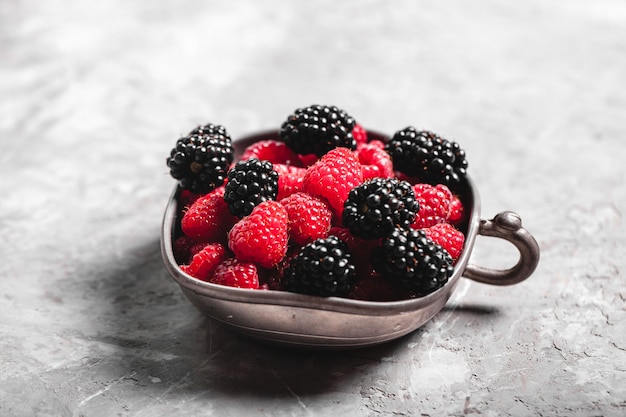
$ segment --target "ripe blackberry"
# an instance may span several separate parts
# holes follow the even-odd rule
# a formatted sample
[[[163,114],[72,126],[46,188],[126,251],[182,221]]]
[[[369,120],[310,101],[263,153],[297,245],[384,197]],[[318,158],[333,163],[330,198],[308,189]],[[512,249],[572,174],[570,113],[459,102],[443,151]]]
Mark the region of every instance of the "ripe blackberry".
[[[234,151],[231,138],[224,127],[219,125],[209,124],[195,128],[186,136],[179,138],[166,161],[167,165],[170,169],[171,176],[179,181],[180,187],[197,194],[205,194],[222,185],[225,181],[228,169],[234,158]]]
[[[330,236],[318,239],[304,246],[296,256],[290,261],[289,266],[285,269],[282,282],[284,290],[300,293],[321,296],[338,296],[345,297],[350,293],[356,279],[355,267],[351,260],[351,256],[347,249],[347,245],[336,236]]]
[[[441,183],[447,185],[458,183],[465,176],[468,164],[465,153],[456,142],[445,139],[429,131],[419,131],[410,126],[395,133],[386,145],[386,149],[393,161],[394,169],[407,175],[417,177],[420,181],[435,185]]]
[[[372,252],[372,262],[375,269],[382,276],[421,296],[431,293],[444,285],[454,271],[452,258],[447,251],[427,237],[426,233],[422,230],[413,230],[395,229],[390,235],[383,239],[381,246],[374,248]]]
[[[282,125],[280,131],[280,137],[293,151],[299,154],[315,154],[320,157],[336,147],[345,147],[352,150],[356,150],[356,141],[353,136],[352,131],[355,125],[354,118],[335,106],[313,105],[308,107],[295,110]]]
[[[419,209],[419,205],[415,198],[413,189],[410,183],[393,178],[374,178],[352,189],[349,194],[344,204],[343,217],[343,225],[349,229],[355,236],[368,239],[378,238],[386,236],[396,228],[408,229],[413,222]]]
[[[255,157],[244,161],[239,161],[228,173],[228,180],[225,187],[224,199],[228,205],[229,211],[234,215],[240,218],[249,215],[256,206],[265,201],[272,200],[276,200],[278,189],[278,173],[273,170],[273,165],[268,161],[261,161]]]

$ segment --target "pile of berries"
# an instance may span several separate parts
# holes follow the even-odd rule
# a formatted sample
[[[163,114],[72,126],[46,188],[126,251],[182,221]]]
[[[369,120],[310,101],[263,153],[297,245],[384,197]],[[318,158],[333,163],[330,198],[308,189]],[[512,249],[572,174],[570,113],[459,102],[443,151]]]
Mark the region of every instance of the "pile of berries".
[[[467,161],[460,146],[431,132],[408,127],[397,132],[385,141],[372,137],[352,116],[334,106],[314,105],[298,109],[283,123],[274,139],[265,139],[250,144],[237,162],[230,136],[223,126],[210,124],[198,127],[177,141],[166,161],[172,176],[179,181],[180,232],[173,242],[174,255],[182,271],[200,280],[233,287],[289,291],[320,296],[334,296],[373,301],[388,301],[424,296],[440,288],[447,282],[462,251],[465,237],[460,229],[465,217],[463,204],[456,192],[466,175]]]

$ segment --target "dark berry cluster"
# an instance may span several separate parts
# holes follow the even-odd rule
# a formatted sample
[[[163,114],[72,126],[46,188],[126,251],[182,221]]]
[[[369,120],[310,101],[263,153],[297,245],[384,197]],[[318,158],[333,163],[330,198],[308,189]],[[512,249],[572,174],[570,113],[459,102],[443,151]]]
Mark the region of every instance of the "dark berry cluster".
[[[234,158],[234,151],[231,138],[224,127],[219,125],[208,124],[196,128],[186,136],[179,138],[166,161],[172,177],[178,180],[181,187],[197,194],[205,194],[222,185],[226,178],[228,169]]]
[[[407,175],[416,177],[423,182],[435,185],[440,183],[447,185],[458,183],[466,174],[466,170],[468,165],[465,153],[456,142],[447,140],[429,131],[419,131],[410,126],[395,133],[385,146],[393,161],[394,169]]]
[[[346,244],[336,236],[331,235],[325,238],[319,238],[303,247],[298,254],[290,261],[289,266],[285,269],[282,284],[285,290],[299,293],[322,296],[346,296],[351,290],[356,278],[356,271]]]
[[[265,201],[271,200],[275,200],[278,192],[278,173],[273,170],[273,165],[268,161],[261,161],[255,157],[247,160],[238,162],[228,173],[228,179],[225,188],[224,199],[228,205],[229,211],[234,215],[240,218],[249,215],[256,206]]]
[[[403,287],[420,295],[428,294],[443,286],[454,272],[453,260],[447,251],[426,236],[426,232],[422,230],[413,230],[395,229],[392,233],[383,239],[381,246],[375,248],[372,252],[372,262],[374,267],[379,273]]]
[[[374,178],[352,189],[349,194],[344,204],[343,223],[355,236],[368,239],[384,237],[397,227],[405,229],[409,229],[419,209],[419,204],[416,200],[414,192],[410,183],[393,178]]]
[[[287,146],[297,153],[302,154],[316,154],[318,157],[337,147],[345,147],[352,150],[356,149],[356,142],[352,133],[355,123],[354,118],[335,106],[313,105],[308,107],[297,109],[283,124],[280,130],[280,136]]]

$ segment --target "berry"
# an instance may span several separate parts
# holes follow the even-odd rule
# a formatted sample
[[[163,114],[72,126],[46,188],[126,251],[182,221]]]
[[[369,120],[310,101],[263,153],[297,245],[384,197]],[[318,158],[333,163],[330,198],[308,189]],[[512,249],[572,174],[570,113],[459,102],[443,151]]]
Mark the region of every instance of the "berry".
[[[383,239],[381,245],[372,251],[372,262],[376,271],[382,276],[410,291],[414,291],[419,295],[426,295],[443,286],[454,272],[453,261],[447,251],[427,237],[426,233],[422,230],[415,230],[395,229],[391,234]]]
[[[226,254],[226,250],[224,246],[218,243],[207,245],[201,250],[193,256],[189,265],[181,265],[181,270],[186,273],[194,277],[205,281],[209,280],[216,268],[225,258]]]
[[[306,169],[290,165],[282,164],[273,164],[274,169],[278,174],[278,190],[276,200],[279,201],[296,192],[302,191],[303,184],[303,180]]]
[[[234,258],[229,258],[218,264],[208,282],[233,287],[255,289],[259,289],[259,280],[257,268],[253,263],[242,262]]]
[[[237,219],[231,214],[223,197],[225,188],[221,187],[197,199],[188,209],[184,214],[181,220],[181,227],[184,234],[193,238],[200,239],[207,242],[225,242],[228,232]]]
[[[278,202],[269,200],[261,203],[252,210],[251,214],[243,218],[230,229],[228,242],[229,247],[241,262],[251,262],[266,268],[270,268],[279,263],[286,253],[288,242],[288,219],[287,210]]]
[[[308,107],[296,109],[294,114],[290,115],[282,125],[280,131],[280,137],[293,151],[299,154],[315,154],[320,157],[329,151],[337,147],[345,147],[352,150],[356,149],[356,142],[352,134],[355,123],[354,119],[344,111],[334,106],[314,105]]]
[[[298,245],[304,245],[313,241],[318,238],[325,237],[331,226],[332,212],[323,201],[306,193],[298,192],[287,197],[279,202],[285,207],[289,220],[289,235],[291,240]]]
[[[430,239],[444,248],[451,256],[454,263],[458,259],[462,251],[465,238],[463,233],[457,229],[452,225],[448,223],[439,223],[423,230]]]
[[[450,209],[448,220],[451,224],[458,225],[464,217],[465,210],[462,202],[458,196],[453,195],[451,200]]]
[[[450,214],[453,195],[446,185],[440,184],[435,186],[423,183],[413,185],[416,200],[419,202],[420,208],[415,219],[411,227],[415,229],[427,228],[438,223],[446,222]]]
[[[347,296],[351,290],[356,278],[355,266],[351,263],[351,257],[344,242],[335,236],[330,236],[318,239],[304,246],[298,254],[291,261],[284,273],[282,285],[287,291],[320,296]]]
[[[205,194],[222,185],[226,177],[228,169],[234,157],[234,151],[230,137],[223,126],[209,124],[195,129],[187,136],[179,138],[166,161],[167,165],[170,169],[171,176],[179,181],[180,187],[196,194]]]
[[[352,189],[344,204],[343,217],[343,224],[350,230],[353,235],[367,239],[384,237],[396,228],[408,229],[413,222],[416,214],[420,208],[415,198],[413,189],[409,183],[392,178],[374,178]]]
[[[200,243],[197,239],[184,235],[177,237],[173,242],[172,247],[174,257],[180,265],[190,263],[192,256],[198,252],[209,243],[200,241]]]
[[[378,145],[374,144],[366,143],[357,146],[357,153],[359,161],[362,165],[363,174],[364,180],[377,177],[386,178],[394,177],[393,163],[389,154],[382,148]]]
[[[238,162],[228,173],[228,180],[225,187],[224,198],[231,213],[240,218],[249,215],[256,206],[265,201],[276,199],[278,190],[278,173],[273,170],[273,165],[268,161],[262,161],[256,158],[252,158],[247,160]]]
[[[359,123],[355,123],[354,127],[352,131],[352,134],[358,147],[359,144],[364,144],[368,142],[368,136],[367,132]]]
[[[395,133],[387,144],[386,149],[391,156],[395,169],[408,175],[417,177],[423,182],[434,184],[442,183],[446,185],[456,184],[465,177],[468,164],[465,153],[456,142],[449,141],[429,131],[418,131],[413,127],[408,127]]]
[[[303,183],[303,191],[315,196],[324,198],[329,204],[335,215],[340,219],[343,211],[343,206],[351,189],[362,183],[362,177],[361,166],[355,154],[347,148],[340,147],[330,151],[314,164],[308,168],[304,176]]]
[[[285,143],[277,140],[262,140],[252,144],[245,149],[240,160],[247,160],[252,158],[256,158],[260,160],[266,160],[274,164],[284,164],[294,166],[300,166],[301,164],[298,154],[294,153]]]

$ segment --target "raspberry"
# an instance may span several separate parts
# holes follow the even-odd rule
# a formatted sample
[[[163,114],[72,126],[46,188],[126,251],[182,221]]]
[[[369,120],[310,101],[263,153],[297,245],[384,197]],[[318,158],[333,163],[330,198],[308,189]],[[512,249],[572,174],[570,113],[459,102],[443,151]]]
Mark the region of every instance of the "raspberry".
[[[392,178],[374,178],[352,189],[344,204],[343,219],[343,224],[356,236],[368,239],[384,237],[397,227],[408,229],[413,222],[416,214],[419,209],[419,205],[416,201],[413,189],[409,183]]]
[[[191,191],[184,189],[182,189],[178,197],[179,207],[186,209],[193,204],[196,200],[202,196],[201,194],[196,194],[191,192]]]
[[[280,164],[273,164],[274,169],[278,174],[278,191],[276,200],[279,201],[297,192],[302,191],[303,184],[303,180],[306,169],[290,165]]]
[[[225,242],[229,230],[237,219],[229,212],[227,205],[223,198],[224,188],[220,187],[212,192],[197,199],[184,214],[181,220],[181,227],[184,234],[197,240],[199,239],[206,242]]]
[[[450,206],[450,210],[448,218],[448,222],[453,223],[451,224],[457,225],[461,222],[464,216],[464,208],[463,204],[458,196],[454,195],[453,194]]]
[[[268,161],[261,161],[255,157],[247,160],[238,162],[228,173],[228,181],[225,187],[224,198],[231,213],[240,218],[250,214],[255,206],[265,201],[276,199],[278,191],[278,173],[273,170],[273,165]]]
[[[308,107],[296,109],[281,126],[280,137],[293,151],[299,154],[315,154],[320,157],[336,147],[345,147],[352,150],[356,149],[356,142],[352,134],[355,123],[354,119],[344,111],[334,106],[314,105]]]
[[[413,186],[416,200],[419,202],[420,208],[415,219],[411,227],[415,229],[427,228],[438,223],[446,222],[450,214],[451,206],[453,195],[446,185],[440,184],[435,186],[424,183],[420,183]]]
[[[174,257],[179,264],[186,264],[190,261],[192,256],[194,255],[202,249],[201,245],[206,245],[209,243],[203,242],[198,242],[197,239],[184,235],[182,235],[174,240],[172,246]]]
[[[457,229],[452,225],[448,223],[439,223],[423,230],[430,239],[444,248],[450,255],[455,262],[458,259],[462,251],[465,238],[463,233]]]
[[[357,153],[359,161],[362,165],[364,179],[369,179],[377,177],[386,178],[394,177],[393,163],[388,153],[378,145],[374,144],[366,143],[357,146]]]
[[[445,284],[454,271],[453,261],[449,253],[440,246],[427,237],[426,233],[422,230],[413,230],[395,229],[391,234],[383,239],[381,246],[374,248],[372,255],[372,262],[376,271],[382,276],[410,291],[414,291],[421,296],[431,293]]]
[[[226,177],[227,171],[234,157],[234,151],[230,137],[223,126],[208,124],[195,129],[186,136],[178,139],[166,162],[172,177],[178,180],[181,187],[197,194],[205,194],[222,185]]]
[[[466,175],[466,170],[468,165],[465,153],[456,142],[449,141],[429,131],[418,131],[411,126],[395,133],[387,144],[386,149],[393,161],[394,169],[402,172],[410,176],[416,176],[423,182],[434,184],[442,183],[447,185],[456,184]]]
[[[367,132],[359,123],[355,123],[354,127],[352,131],[352,134],[358,147],[359,144],[363,144],[368,142],[368,137]]]
[[[216,243],[207,245],[201,250],[193,256],[189,265],[181,265],[181,270],[186,273],[194,277],[204,281],[209,280],[219,263],[221,263],[225,258],[226,254],[226,250],[223,245]]]
[[[331,150],[318,161],[307,169],[303,181],[303,191],[315,196],[324,198],[329,204],[335,215],[340,219],[343,211],[343,206],[351,189],[362,183],[362,177],[361,166],[355,154],[351,150],[342,147]]]
[[[303,167],[309,167],[319,160],[319,157],[315,154],[305,154],[303,155],[299,155],[299,158]]]
[[[254,264],[240,261],[235,258],[229,258],[218,264],[208,282],[233,287],[255,289],[259,289],[259,279],[256,266]]]
[[[325,203],[317,198],[305,193],[300,192],[291,195],[279,202],[285,207],[289,220],[289,235],[291,240],[299,245],[304,245],[313,241],[318,238],[325,237],[331,226],[332,212]]]
[[[326,238],[318,239],[304,246],[297,256],[293,258],[284,273],[282,284],[285,290],[299,293],[322,296],[347,296],[351,290],[356,278],[355,266],[351,262],[351,257],[347,249],[347,245],[334,235]]]
[[[240,160],[247,160],[252,158],[256,158],[260,160],[266,160],[274,164],[284,164],[294,166],[301,166],[301,162],[298,155],[294,152],[283,142],[276,140],[263,140],[252,144],[245,149]]]
[[[229,247],[241,262],[250,262],[255,263],[266,268],[270,268],[277,264],[286,255],[288,240],[288,218],[287,211],[279,202],[268,200],[260,204],[253,209],[250,215],[243,218],[232,227],[229,233]]]

